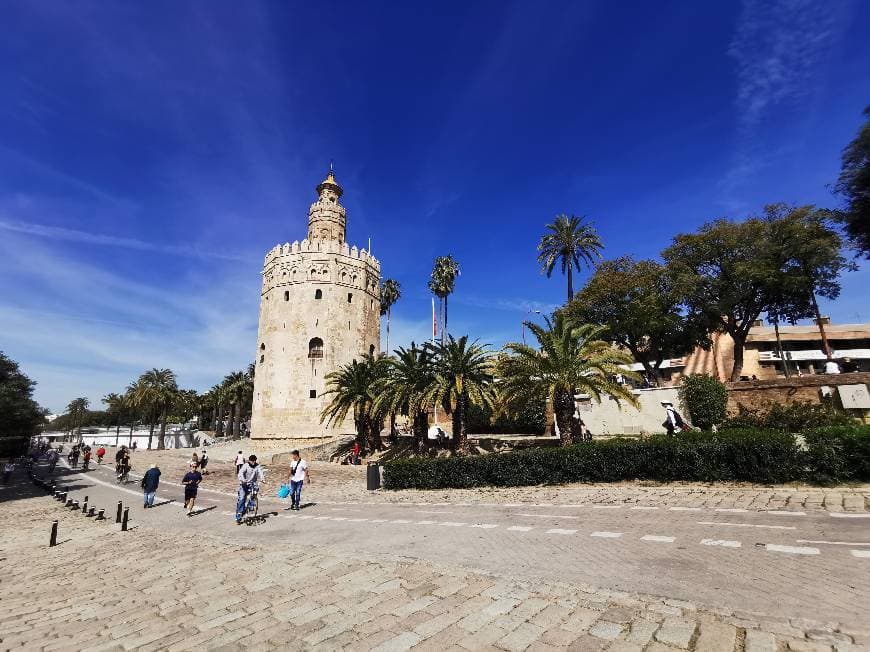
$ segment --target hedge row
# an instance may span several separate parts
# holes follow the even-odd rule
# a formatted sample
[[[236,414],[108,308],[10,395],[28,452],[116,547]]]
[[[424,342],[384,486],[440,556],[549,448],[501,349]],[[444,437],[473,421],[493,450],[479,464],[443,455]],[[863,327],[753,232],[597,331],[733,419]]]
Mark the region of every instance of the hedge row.
[[[846,427],[815,430],[805,435],[806,447],[789,434],[774,431],[736,430],[717,433],[687,433],[674,437],[663,435],[642,439],[615,439],[589,442],[564,448],[539,448],[500,454],[430,459],[426,458],[396,460],[386,463],[384,471],[384,484],[387,489],[421,489],[466,488],[486,486],[522,486],[576,482],[608,482],[626,480],[685,481],[742,481],[768,484],[802,480],[823,483],[870,480],[870,427]]]

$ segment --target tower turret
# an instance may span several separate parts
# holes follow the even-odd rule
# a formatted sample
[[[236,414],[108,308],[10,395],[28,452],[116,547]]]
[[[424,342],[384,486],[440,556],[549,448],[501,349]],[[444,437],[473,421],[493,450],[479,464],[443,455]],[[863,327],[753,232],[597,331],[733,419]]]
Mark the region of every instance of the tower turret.
[[[330,240],[344,243],[346,238],[346,209],[338,203],[343,191],[341,187],[336,181],[331,165],[327,177],[316,188],[318,195],[318,200],[309,207],[308,238],[309,242]]]

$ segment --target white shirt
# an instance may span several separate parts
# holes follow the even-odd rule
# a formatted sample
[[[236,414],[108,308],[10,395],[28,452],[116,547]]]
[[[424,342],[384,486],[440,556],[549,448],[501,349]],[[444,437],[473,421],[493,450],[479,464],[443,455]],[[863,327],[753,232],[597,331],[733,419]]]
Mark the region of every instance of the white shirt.
[[[244,465],[246,460],[242,454],[238,454],[235,461],[236,465]]]
[[[297,462],[295,461],[291,461],[291,465],[292,481],[296,482],[305,481],[305,473],[308,469],[308,465],[306,461],[301,459]]]
[[[830,360],[825,363],[825,374],[840,374],[840,369],[838,363],[832,360]]]

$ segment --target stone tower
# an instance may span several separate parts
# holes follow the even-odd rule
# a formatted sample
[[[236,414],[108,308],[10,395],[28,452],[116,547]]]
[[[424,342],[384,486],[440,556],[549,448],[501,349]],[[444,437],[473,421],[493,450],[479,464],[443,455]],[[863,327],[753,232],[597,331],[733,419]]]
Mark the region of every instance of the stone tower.
[[[316,439],[354,432],[352,416],[343,423],[328,427],[320,422],[320,414],[331,397],[324,397],[326,374],[366,353],[378,353],[380,341],[380,264],[368,251],[346,244],[346,210],[339,202],[343,192],[330,168],[327,178],[316,187],[318,198],[310,207],[308,217],[308,238],[276,246],[265,257],[260,307],[251,434],[253,439]]]

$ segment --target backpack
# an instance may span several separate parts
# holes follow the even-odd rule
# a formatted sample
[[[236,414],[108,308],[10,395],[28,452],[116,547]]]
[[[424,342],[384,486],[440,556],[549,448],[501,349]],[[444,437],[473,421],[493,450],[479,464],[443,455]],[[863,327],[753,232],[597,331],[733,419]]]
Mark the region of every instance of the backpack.
[[[682,418],[679,413],[675,410],[674,411],[674,418],[675,424],[676,426],[681,428],[684,426],[684,422]]]

